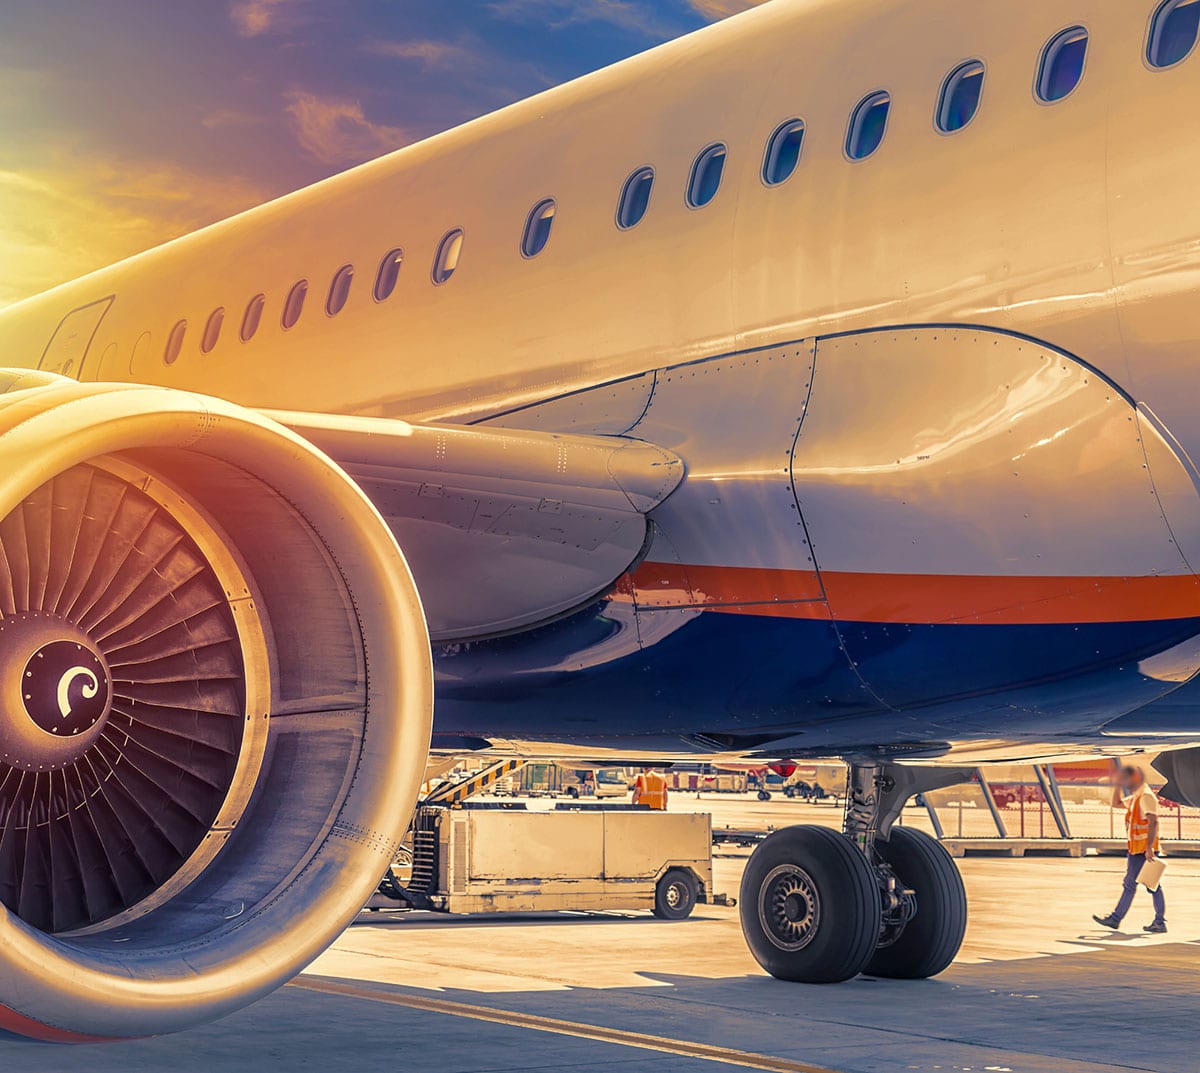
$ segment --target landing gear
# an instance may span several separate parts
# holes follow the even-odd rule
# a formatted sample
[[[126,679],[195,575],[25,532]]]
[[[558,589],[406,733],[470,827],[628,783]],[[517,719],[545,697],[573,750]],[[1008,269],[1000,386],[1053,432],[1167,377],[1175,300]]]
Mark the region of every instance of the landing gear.
[[[915,905],[914,915],[893,934],[886,931],[864,971],[871,975],[904,979],[925,978],[936,975],[949,966],[961,945],[967,921],[967,899],[961,876],[948,852],[933,838],[923,832],[894,826],[887,841],[876,841],[875,850],[880,859],[912,895]]]
[[[912,794],[969,780],[970,771],[914,767],[883,763],[852,763],[850,770],[843,834],[813,825],[790,827],[768,836],[751,856],[742,880],[740,906],[743,932],[752,953],[767,972],[780,979],[813,983],[839,982],[862,972],[894,978],[920,978],[938,974],[950,964],[962,941],[966,920],[966,896],[953,860],[937,842],[923,833],[892,826]]]
[[[771,800],[771,795],[769,791],[765,789],[758,789],[757,796],[758,800],[763,801],[767,801]]]

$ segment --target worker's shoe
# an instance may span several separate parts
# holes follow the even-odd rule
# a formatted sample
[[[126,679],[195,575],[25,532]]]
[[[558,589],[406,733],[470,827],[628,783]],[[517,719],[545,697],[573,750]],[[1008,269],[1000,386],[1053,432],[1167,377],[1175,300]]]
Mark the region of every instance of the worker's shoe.
[[[1105,927],[1116,930],[1120,927],[1121,922],[1113,913],[1103,917],[1097,915],[1093,915],[1093,920],[1097,923]]]
[[[1152,934],[1164,934],[1168,931],[1164,920],[1154,920],[1151,924],[1144,926],[1143,931]]]

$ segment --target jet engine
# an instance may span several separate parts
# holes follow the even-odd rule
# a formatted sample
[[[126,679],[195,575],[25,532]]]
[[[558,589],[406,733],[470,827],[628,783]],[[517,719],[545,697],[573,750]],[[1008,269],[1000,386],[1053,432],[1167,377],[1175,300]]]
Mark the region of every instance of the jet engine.
[[[48,374],[0,370],[0,1029],[55,1042],[126,1038],[174,1031],[227,1014],[280,986],[324,950],[360,910],[393,857],[416,799],[429,745],[432,704],[430,649],[421,605],[403,556],[375,508],[333,462],[301,438],[256,413],[211,398],[145,386],[81,384]]]

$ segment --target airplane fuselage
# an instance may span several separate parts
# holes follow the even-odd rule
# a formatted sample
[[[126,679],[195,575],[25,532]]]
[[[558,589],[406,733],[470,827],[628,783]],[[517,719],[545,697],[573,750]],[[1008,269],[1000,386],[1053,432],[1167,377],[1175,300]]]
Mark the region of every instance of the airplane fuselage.
[[[1068,2],[991,4],[782,0],[622,63],[0,312],[2,364],[43,368],[90,381],[132,380],[212,394],[251,407],[630,436],[676,451],[689,468],[684,486],[653,514],[652,542],[617,587],[569,616],[517,635],[444,647],[437,731],[446,739],[584,744],[595,748],[831,754],[862,748],[940,754],[950,745],[1004,740],[1096,746],[1162,731],[1145,711],[1200,670],[1200,497],[1192,459],[1200,450],[1200,403],[1194,371],[1200,215],[1190,180],[1200,138],[1200,59],[1157,71],[1144,58],[1153,3]],[[1037,99],[1038,59],[1058,30],[1087,28],[1087,60],[1077,88],[1053,104]],[[946,75],[973,58],[986,67],[979,112],[964,129],[942,134],[934,120]],[[858,103],[876,89],[891,95],[883,142],[864,160],[847,157],[847,124]],[[803,147],[794,173],[776,187],[764,182],[764,157],[772,131],[803,119]],[[719,143],[727,154],[719,188],[707,205],[688,205],[689,177],[699,153]],[[627,230],[617,225],[622,184],[641,167],[655,169],[646,216]],[[533,257],[521,255],[526,216],[545,197],[557,202],[548,243]],[[438,251],[458,228],[463,240],[451,275],[438,284]],[[1166,730],[1200,732],[1190,704],[1179,706]],[[344,306],[331,295],[342,267],[354,267]],[[258,328],[243,342],[245,312],[264,295]],[[399,256],[395,287],[376,286]]]

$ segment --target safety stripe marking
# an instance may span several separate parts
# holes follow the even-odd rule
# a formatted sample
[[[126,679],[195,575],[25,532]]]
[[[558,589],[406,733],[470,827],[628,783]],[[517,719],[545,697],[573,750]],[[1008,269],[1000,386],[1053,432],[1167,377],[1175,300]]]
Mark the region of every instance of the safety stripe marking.
[[[491,766],[462,783],[452,784],[448,783],[438,786],[423,800],[422,804],[452,805],[463,801],[503,778],[511,774],[526,764],[525,759],[514,759],[500,762]]]
[[[616,595],[646,609],[695,608],[731,613],[801,619],[906,624],[1066,624],[1161,621],[1200,617],[1200,578],[1187,574],[1132,577],[1054,576],[998,576],[871,573],[708,566],[645,562],[618,583]]]
[[[451,1001],[376,990],[348,983],[303,976],[293,980],[291,986],[322,993],[374,1001],[421,1011],[467,1018],[492,1023],[705,1060],[778,1073],[836,1073],[828,1068],[762,1054],[525,1013],[495,1009]]]

